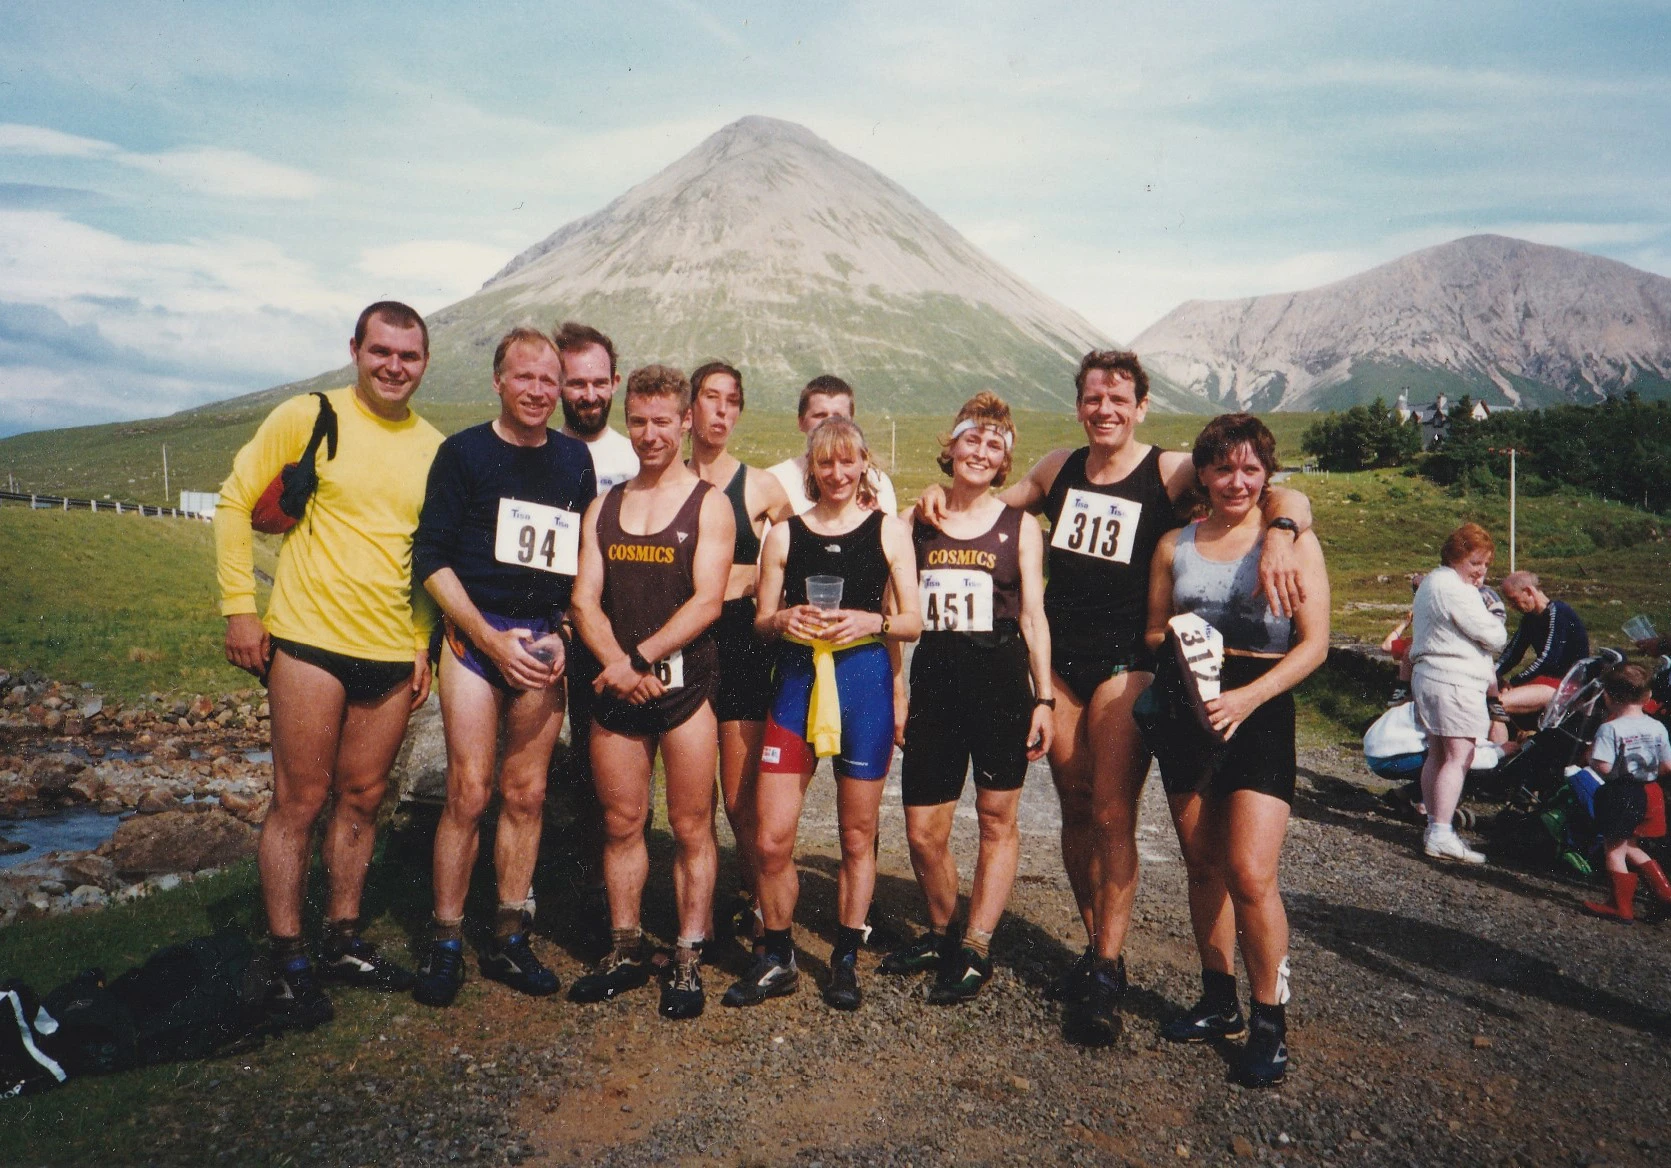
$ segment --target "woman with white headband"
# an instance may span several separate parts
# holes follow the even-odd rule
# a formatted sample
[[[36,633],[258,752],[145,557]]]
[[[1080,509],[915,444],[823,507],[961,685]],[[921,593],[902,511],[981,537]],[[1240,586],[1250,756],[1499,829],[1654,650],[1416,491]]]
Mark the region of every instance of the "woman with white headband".
[[[1043,608],[1043,540],[1038,520],[992,495],[1011,469],[1015,431],[1009,408],[997,395],[982,392],[964,405],[937,461],[952,478],[940,527],[912,518],[924,632],[912,663],[909,713],[905,727],[902,790],[913,867],[926,899],[929,930],[914,943],[889,953],[880,967],[884,973],[910,974],[938,968],[927,999],[939,1005],[973,998],[992,973],[988,947],[1013,885],[1019,858],[1018,805],[1028,763],[1045,755],[1053,730],[1049,632]],[[972,760],[981,840],[961,943],[952,924],[958,901],[958,870],[948,848],[954,814]]]

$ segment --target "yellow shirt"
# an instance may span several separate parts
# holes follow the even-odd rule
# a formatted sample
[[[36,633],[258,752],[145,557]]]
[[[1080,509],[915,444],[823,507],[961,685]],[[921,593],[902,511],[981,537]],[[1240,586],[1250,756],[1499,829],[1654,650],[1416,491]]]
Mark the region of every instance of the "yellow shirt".
[[[265,625],[270,635],[349,656],[373,661],[406,662],[427,645],[436,612],[427,595],[414,589],[411,573],[412,541],[424,497],[429,466],[444,435],[413,412],[400,422],[385,421],[365,409],[350,386],[327,393],[338,419],[337,457],[328,459],[325,442],[315,456],[320,485],[304,516],[283,539]],[[250,513],[261,493],[286,464],[300,459],[318,415],[318,400],[307,393],[279,404],[235,457],[232,472],[223,485],[214,518],[222,615],[256,613]]]

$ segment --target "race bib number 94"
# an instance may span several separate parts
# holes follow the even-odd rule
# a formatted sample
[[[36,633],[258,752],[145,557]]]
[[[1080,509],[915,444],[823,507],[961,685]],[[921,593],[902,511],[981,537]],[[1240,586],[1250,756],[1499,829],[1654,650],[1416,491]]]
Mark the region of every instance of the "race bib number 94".
[[[1142,504],[1128,499],[1072,488],[1067,493],[1060,516],[1052,529],[1051,547],[1109,562],[1130,564]]]
[[[919,580],[925,632],[991,632],[993,628],[993,588],[991,575],[982,571],[967,571],[955,569],[922,570]]]
[[[578,552],[581,517],[576,513],[545,505],[511,499],[500,499],[493,554],[498,562],[571,576],[577,573]]]

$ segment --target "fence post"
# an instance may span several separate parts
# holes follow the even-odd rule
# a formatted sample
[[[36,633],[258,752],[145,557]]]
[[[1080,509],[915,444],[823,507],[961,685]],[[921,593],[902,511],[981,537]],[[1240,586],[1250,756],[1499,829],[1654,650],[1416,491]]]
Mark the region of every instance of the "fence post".
[[[69,497],[63,497],[62,502],[62,508],[66,513],[69,509]]]

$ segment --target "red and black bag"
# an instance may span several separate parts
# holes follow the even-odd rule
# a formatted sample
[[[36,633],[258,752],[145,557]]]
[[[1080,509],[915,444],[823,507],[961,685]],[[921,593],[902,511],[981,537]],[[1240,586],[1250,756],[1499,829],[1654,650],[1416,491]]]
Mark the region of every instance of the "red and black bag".
[[[319,399],[319,411],[310,440],[298,461],[287,464],[267,486],[252,508],[251,523],[253,530],[269,534],[285,534],[303,517],[308,502],[317,489],[316,454],[322,440],[326,443],[328,460],[335,457],[337,443],[337,417],[324,392],[316,392],[312,395]]]

